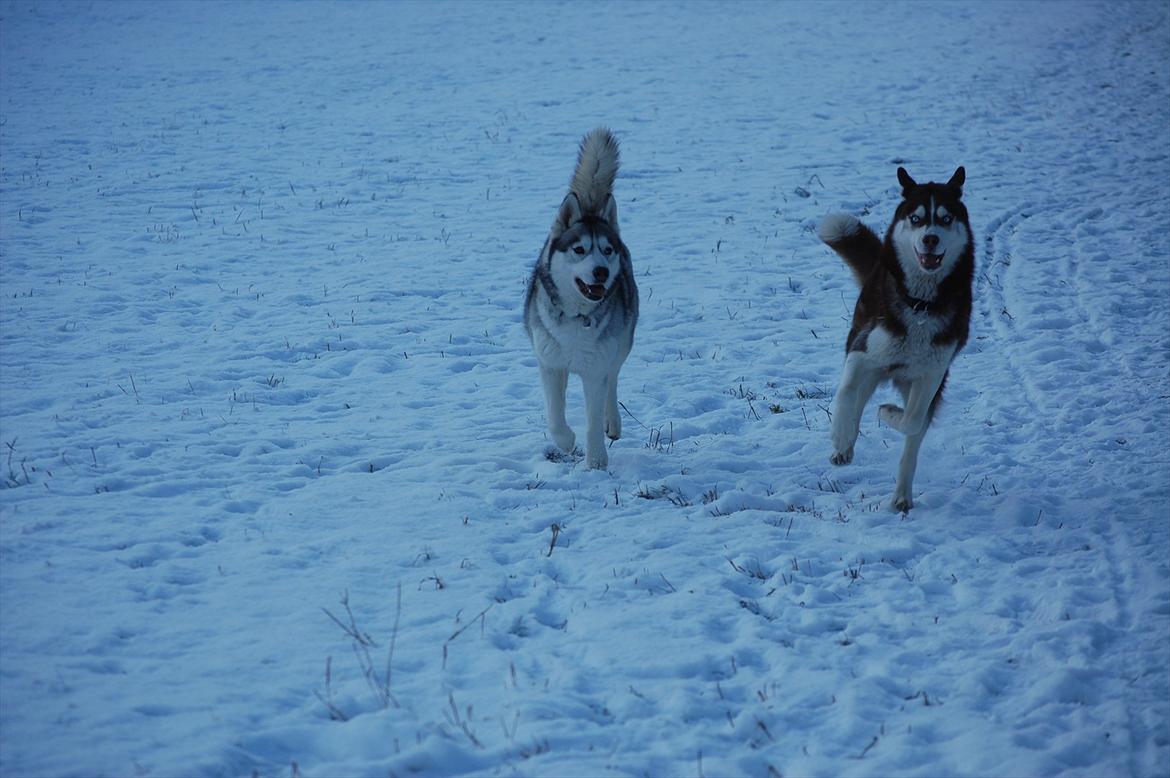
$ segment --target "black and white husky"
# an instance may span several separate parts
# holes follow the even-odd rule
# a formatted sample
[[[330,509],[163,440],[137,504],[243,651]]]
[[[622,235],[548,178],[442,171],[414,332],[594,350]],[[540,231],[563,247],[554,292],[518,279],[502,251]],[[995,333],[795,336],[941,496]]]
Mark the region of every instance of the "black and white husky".
[[[617,397],[618,372],[631,349],[638,315],[638,296],[629,253],[620,237],[616,203],[612,191],[619,164],[618,144],[609,129],[597,128],[581,140],[576,169],[530,279],[525,302],[524,323],[539,362],[550,435],[560,450],[572,452],[576,438],[565,419],[565,397],[569,372],[581,375],[587,420],[586,459],[588,468],[603,469],[609,464],[604,437],[619,439],[621,428]]]
[[[946,184],[915,182],[902,167],[897,171],[903,197],[883,240],[851,214],[831,214],[821,221],[817,235],[847,262],[861,288],[846,345],[846,359],[841,383],[833,403],[830,461],[837,466],[851,462],[863,409],[879,384],[891,379],[903,398],[904,407],[883,403],[877,415],[906,437],[891,507],[902,512],[912,508],[912,484],[921,442],[940,402],[951,362],[967,341],[972,304],[974,245],[966,208],[961,200],[965,171],[960,166]]]

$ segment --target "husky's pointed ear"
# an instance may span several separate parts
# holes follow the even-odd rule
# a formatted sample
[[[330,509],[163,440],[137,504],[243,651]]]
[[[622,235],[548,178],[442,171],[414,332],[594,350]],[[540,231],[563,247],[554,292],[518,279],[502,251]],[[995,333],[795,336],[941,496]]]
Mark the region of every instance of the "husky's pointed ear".
[[[903,189],[903,197],[907,194],[909,190],[916,187],[917,183],[902,166],[897,169],[897,174],[898,180]]]
[[[601,214],[601,218],[611,226],[616,232],[618,229],[618,220],[616,200],[611,193],[607,198],[606,202]]]
[[[556,222],[554,224],[554,232],[558,234],[562,233],[567,230],[575,223],[581,220],[582,214],[580,204],[576,195],[570,192],[564,199],[558,211]]]
[[[947,186],[956,189],[961,193],[962,187],[965,180],[965,170],[963,166],[959,166],[951,178],[948,182]]]

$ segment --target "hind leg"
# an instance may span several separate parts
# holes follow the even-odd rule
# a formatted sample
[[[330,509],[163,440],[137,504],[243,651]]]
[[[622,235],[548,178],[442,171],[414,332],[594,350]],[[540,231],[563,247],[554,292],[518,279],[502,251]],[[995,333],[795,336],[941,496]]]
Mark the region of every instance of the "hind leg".
[[[864,353],[854,352],[847,356],[842,380],[832,404],[831,442],[834,449],[829,461],[835,465],[844,465],[852,461],[862,413],[880,380],[880,373],[863,364]]]
[[[547,368],[542,367],[540,371],[545,398],[549,433],[557,447],[567,453],[572,452],[575,444],[575,435],[568,425],[565,416],[565,407],[568,371],[563,369]]]
[[[617,397],[617,387],[618,373],[615,369],[608,377],[607,395],[605,409],[605,432],[607,437],[612,440],[618,440],[621,436],[621,422]]]

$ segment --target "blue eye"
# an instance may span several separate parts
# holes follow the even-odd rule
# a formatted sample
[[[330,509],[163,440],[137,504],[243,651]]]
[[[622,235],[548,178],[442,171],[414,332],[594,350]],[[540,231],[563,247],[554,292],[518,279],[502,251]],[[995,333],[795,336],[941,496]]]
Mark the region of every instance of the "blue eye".
[[[606,247],[603,251],[604,256],[608,256],[612,255],[613,251],[614,250],[610,247]]]
[[[953,217],[949,215],[941,217],[940,222],[945,226],[949,226],[953,221]]]
[[[912,214],[909,218],[910,223],[915,226],[919,225],[922,221],[921,217],[916,214]]]

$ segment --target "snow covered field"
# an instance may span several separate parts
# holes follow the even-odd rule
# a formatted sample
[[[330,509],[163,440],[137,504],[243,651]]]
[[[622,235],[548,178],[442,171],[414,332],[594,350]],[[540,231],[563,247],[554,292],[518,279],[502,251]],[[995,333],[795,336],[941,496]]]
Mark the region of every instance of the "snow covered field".
[[[4,2],[0,7],[0,768],[2,776],[521,776],[1170,775],[1170,252],[1170,7],[1165,3],[335,4]],[[946,402],[926,439],[909,515],[887,509],[901,438],[868,411],[852,466],[829,465],[828,419],[855,290],[848,269],[812,233],[821,215],[845,209],[882,231],[898,200],[897,165],[921,180],[946,180],[960,163],[979,249],[973,338],[952,369]],[[566,189],[581,134],[601,123],[616,130],[624,152],[616,193],[643,300],[638,335],[622,376],[625,437],[611,446],[609,472],[586,471],[580,459],[549,458],[536,364],[519,319],[526,278]],[[570,383],[569,422],[583,435],[583,405],[578,382]]]

